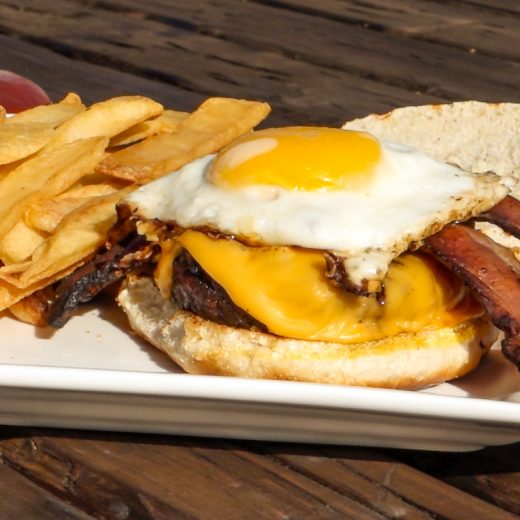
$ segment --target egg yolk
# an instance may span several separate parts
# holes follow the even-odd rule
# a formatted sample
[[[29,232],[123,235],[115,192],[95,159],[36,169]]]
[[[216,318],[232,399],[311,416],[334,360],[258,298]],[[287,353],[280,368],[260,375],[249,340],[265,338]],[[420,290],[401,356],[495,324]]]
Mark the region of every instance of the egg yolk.
[[[397,261],[392,263],[385,281],[385,301],[383,305],[373,297],[361,297],[338,288],[325,277],[326,264],[322,251],[290,247],[248,247],[234,240],[224,239],[213,239],[200,232],[188,230],[177,239],[213,279],[224,288],[233,302],[266,326],[270,332],[281,336],[302,339],[352,343],[377,340],[404,332],[417,332],[427,329],[452,326],[482,314],[482,308],[454,275],[430,257],[419,254],[402,255]]]
[[[375,167],[381,159],[381,144],[368,133],[321,127],[287,127],[262,130],[245,135],[221,151],[214,160],[210,172],[210,179],[214,185],[229,189],[260,185],[278,186],[288,190],[307,191],[325,191],[343,189],[355,189],[365,184],[373,176]]]

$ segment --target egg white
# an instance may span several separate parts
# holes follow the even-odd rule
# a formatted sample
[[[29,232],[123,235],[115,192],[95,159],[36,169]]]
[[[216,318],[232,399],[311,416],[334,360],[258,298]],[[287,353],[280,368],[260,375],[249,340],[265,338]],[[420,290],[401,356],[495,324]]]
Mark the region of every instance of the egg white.
[[[213,185],[209,180],[208,172],[215,155],[206,156],[133,192],[126,200],[142,218],[172,221],[183,227],[208,227],[253,244],[286,245],[333,251],[345,259],[345,267],[352,281],[359,284],[363,279],[382,279],[390,262],[410,246],[455,220],[465,220],[491,207],[505,196],[508,190],[493,173],[472,174],[452,165],[442,163],[411,147],[382,141],[382,157],[373,176],[362,186],[354,190],[342,189],[331,191],[292,191],[276,186],[257,185],[236,189],[227,189]]]

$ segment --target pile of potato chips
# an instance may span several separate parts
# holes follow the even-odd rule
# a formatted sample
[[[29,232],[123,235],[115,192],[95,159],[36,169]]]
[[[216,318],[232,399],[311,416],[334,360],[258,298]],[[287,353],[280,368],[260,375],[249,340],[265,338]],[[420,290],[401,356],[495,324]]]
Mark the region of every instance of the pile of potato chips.
[[[114,98],[86,107],[77,94],[70,94],[58,103],[36,107],[9,117],[0,109],[0,310],[8,309],[19,319],[38,325],[44,325],[42,290],[67,275],[86,262],[106,240],[108,231],[116,220],[116,204],[138,185],[148,182],[176,169],[201,156],[215,152],[255,126],[269,114],[269,106],[264,103],[226,98],[209,98],[192,113],[165,110],[161,104],[143,96],[124,96]]]

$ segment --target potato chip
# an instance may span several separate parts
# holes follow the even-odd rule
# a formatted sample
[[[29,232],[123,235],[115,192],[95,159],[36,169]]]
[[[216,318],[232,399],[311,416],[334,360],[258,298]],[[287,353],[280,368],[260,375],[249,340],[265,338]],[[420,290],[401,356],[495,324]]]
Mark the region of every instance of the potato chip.
[[[141,142],[118,151],[111,154],[101,162],[96,171],[142,184],[175,170],[201,156],[215,152],[241,135],[249,131],[268,115],[270,107],[265,103],[227,98],[210,98],[200,105],[198,109],[186,118],[173,134],[159,134],[148,138]]]
[[[26,161],[28,158],[24,158],[19,160],[2,165],[0,163],[0,181],[4,179],[7,175],[13,171]]]
[[[24,262],[10,264],[8,265],[4,265],[0,267],[0,278],[13,283],[17,283],[16,277],[13,278],[11,275],[22,272],[25,269],[31,265],[32,259]]]
[[[9,307],[9,312],[20,321],[40,327],[46,326],[46,316],[48,308],[48,300],[44,290],[39,290],[22,299]]]
[[[128,183],[119,179],[107,177],[101,177],[97,175],[87,175],[72,187],[55,198],[86,198],[103,195],[107,195],[128,186]],[[83,180],[90,181],[87,183],[83,184]]]
[[[5,165],[25,158],[37,152],[47,144],[53,135],[53,130],[64,122],[85,109],[78,96],[74,94],[69,94],[60,103],[38,106],[21,112],[7,119],[0,129],[0,165]]]
[[[156,117],[135,125],[123,132],[113,137],[110,141],[109,147],[128,145],[144,139],[150,136],[161,133],[172,133],[178,128],[179,124],[187,118],[189,113],[170,110],[165,110],[163,113]]]
[[[83,205],[63,219],[53,235],[49,237],[35,253],[30,264],[24,263],[23,270],[19,275],[8,274],[4,268],[0,266],[0,274],[3,279],[20,288],[28,287],[45,278],[52,277],[55,273],[65,269],[93,253],[105,242],[108,231],[116,219],[115,204],[124,196],[130,192],[132,188],[126,188],[117,192],[104,196],[98,197]]]
[[[49,148],[56,147],[80,139],[98,136],[112,137],[145,120],[158,115],[163,111],[162,105],[148,98],[141,96],[121,96],[91,105],[87,110],[78,114],[67,121],[57,129],[48,145]]]
[[[44,242],[48,234],[28,226],[21,218],[0,240],[0,260],[5,264],[13,264],[22,262],[28,259],[39,246]]]
[[[81,97],[76,93],[72,92],[70,92],[66,94],[66,96],[59,102],[64,104],[66,103],[71,104],[75,104],[82,103]]]
[[[4,235],[19,219],[30,204],[42,199],[52,197],[64,191],[81,177],[91,172],[104,154],[108,139],[101,137],[97,137],[77,141],[49,150],[43,150],[30,159],[24,162],[16,169],[8,174],[0,183],[0,236]]]
[[[48,125],[54,129],[69,119],[86,109],[80,98],[75,94],[68,94],[65,98],[58,103],[38,106],[24,111],[14,115],[13,117],[9,119],[9,123],[39,123]]]
[[[23,122],[18,123],[7,120],[0,125],[0,164],[6,164],[30,156],[44,147],[50,140],[54,132],[54,128],[48,124],[32,122],[23,123]]]
[[[106,195],[117,191],[118,187],[113,183],[107,183],[103,184],[96,184],[81,186],[77,188],[69,190],[56,197],[39,201],[33,204],[26,210],[24,218],[26,223],[36,229],[50,233],[54,231],[64,217],[95,197]]]

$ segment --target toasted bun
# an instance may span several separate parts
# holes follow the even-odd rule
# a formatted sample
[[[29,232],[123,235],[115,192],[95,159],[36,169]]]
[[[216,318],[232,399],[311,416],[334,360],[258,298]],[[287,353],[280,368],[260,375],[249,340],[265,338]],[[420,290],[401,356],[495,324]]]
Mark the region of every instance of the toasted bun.
[[[136,277],[128,280],[118,296],[119,304],[127,315],[132,328],[143,338],[164,352],[189,373],[226,375],[253,378],[278,379],[392,388],[414,388],[438,383],[461,376],[475,368],[496,339],[496,331],[485,318],[470,320],[455,327],[424,331],[418,334],[402,334],[382,340],[350,345],[328,342],[306,341],[282,338],[274,335],[219,325],[177,308],[172,302],[164,299],[150,277]]]
[[[372,115],[344,123],[343,128],[370,132],[379,138],[413,146],[422,150],[441,161],[454,163],[467,170],[475,172],[493,171],[499,175],[520,175],[520,104],[508,103],[488,103],[473,101],[466,101],[449,104],[428,105],[398,108],[386,114]]]
[[[438,160],[455,164],[466,170],[479,173],[490,171],[502,176],[510,176],[519,181],[520,174],[520,104],[508,103],[488,103],[473,101],[466,101],[449,104],[429,105],[399,108],[385,114],[371,115],[345,123],[345,129],[366,131],[382,139],[412,146],[421,149]],[[477,227],[495,241],[513,250],[514,254],[520,259],[520,241],[505,232],[500,228],[488,223],[479,223]],[[512,195],[520,199],[520,183],[512,191]]]

